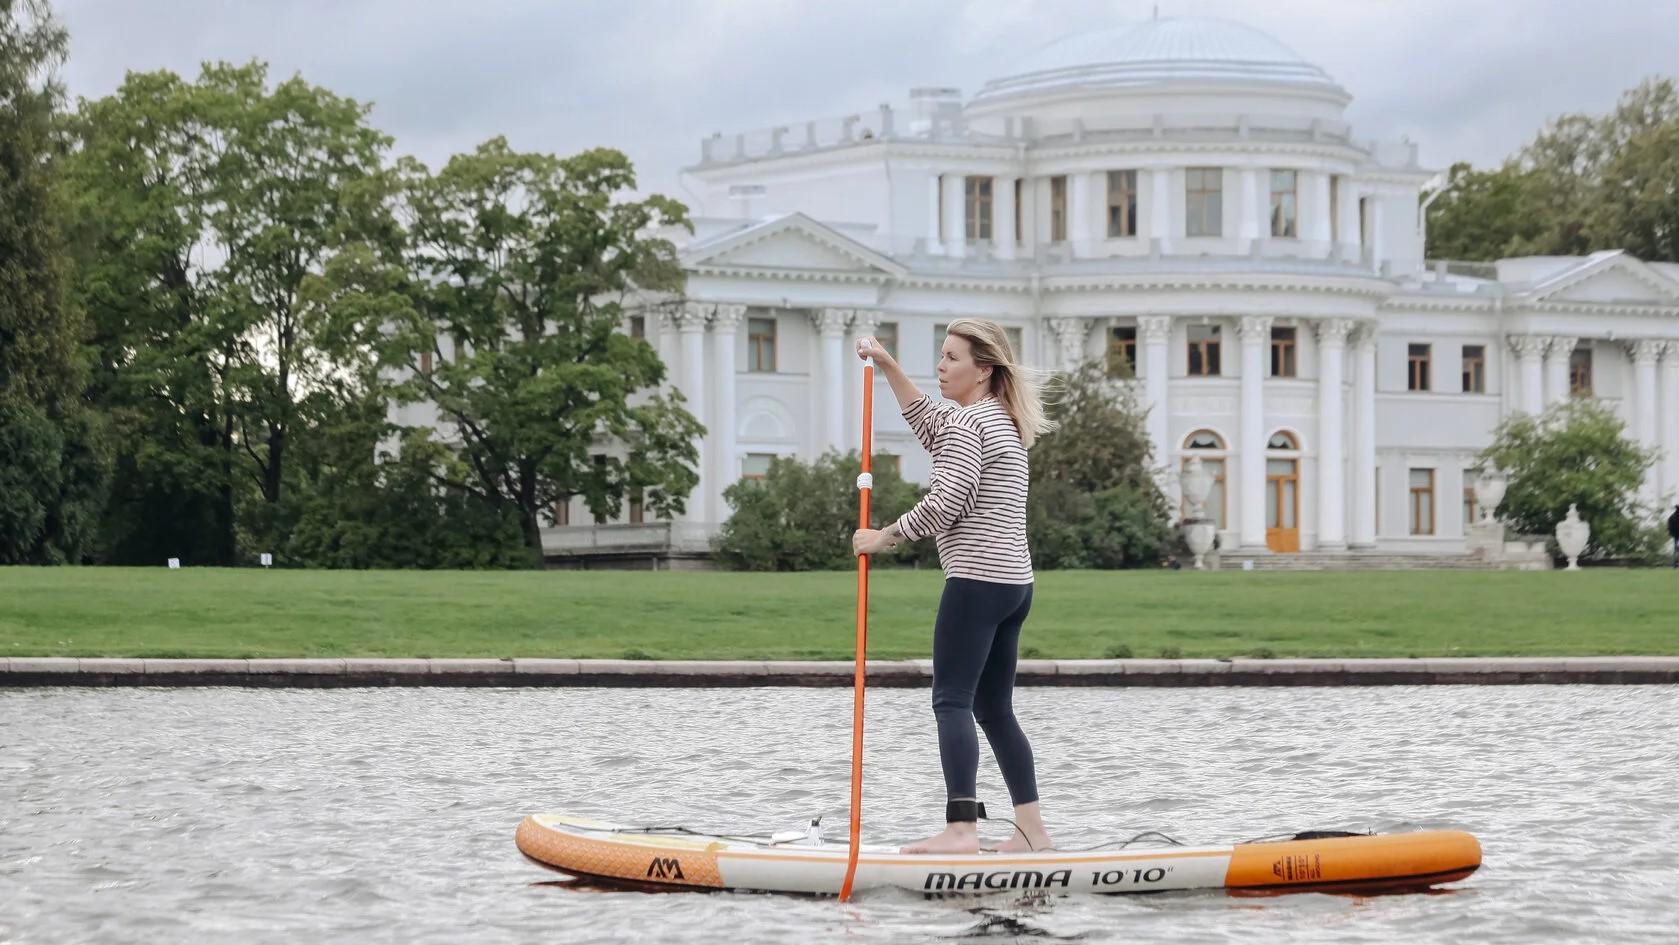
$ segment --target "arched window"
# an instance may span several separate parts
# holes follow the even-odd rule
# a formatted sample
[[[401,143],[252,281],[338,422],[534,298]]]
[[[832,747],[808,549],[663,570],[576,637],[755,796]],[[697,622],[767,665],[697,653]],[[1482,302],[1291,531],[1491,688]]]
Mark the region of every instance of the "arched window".
[[[1210,430],[1197,430],[1184,439],[1182,465],[1186,468],[1191,457],[1198,456],[1202,462],[1203,469],[1212,476],[1212,484],[1205,503],[1204,514],[1221,529],[1227,527],[1226,514],[1226,446],[1222,437]],[[1179,515],[1186,517],[1190,512],[1185,501]]]
[[[1209,430],[1201,430],[1189,435],[1186,439],[1184,446],[1185,450],[1226,450],[1225,443],[1217,433]]]
[[[1266,447],[1271,450],[1277,450],[1298,451],[1300,447],[1297,440],[1293,434],[1287,431],[1278,431],[1272,435]]]

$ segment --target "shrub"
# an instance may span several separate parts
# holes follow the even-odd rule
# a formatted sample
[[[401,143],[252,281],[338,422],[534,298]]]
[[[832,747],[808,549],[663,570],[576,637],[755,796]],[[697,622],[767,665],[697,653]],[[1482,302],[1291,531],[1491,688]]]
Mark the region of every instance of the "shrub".
[[[1655,451],[1642,448],[1625,436],[1623,422],[1607,407],[1592,398],[1578,398],[1550,407],[1542,415],[1514,414],[1496,428],[1494,442],[1480,455],[1480,461],[1506,471],[1508,486],[1498,516],[1522,533],[1552,535],[1572,503],[1591,528],[1590,541],[1582,557],[1644,559],[1651,554],[1653,512],[1640,504],[1639,494],[1646,471],[1655,460]]]
[[[857,525],[859,494],[855,483],[862,464],[856,451],[843,455],[830,451],[809,465],[795,459],[775,458],[763,479],[743,479],[725,489],[724,497],[734,510],[713,543],[718,562],[730,569],[765,571],[838,570],[856,568],[851,539]],[[890,524],[915,504],[921,494],[917,487],[890,470],[876,470],[871,495],[871,519],[874,528]],[[903,543],[897,551],[872,557],[872,565],[937,564],[932,540]]]

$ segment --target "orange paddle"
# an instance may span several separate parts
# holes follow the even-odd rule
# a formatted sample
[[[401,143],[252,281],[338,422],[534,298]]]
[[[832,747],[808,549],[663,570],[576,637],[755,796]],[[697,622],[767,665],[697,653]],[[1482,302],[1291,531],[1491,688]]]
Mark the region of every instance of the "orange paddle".
[[[869,559],[868,555],[859,555],[858,586],[856,610],[856,649],[854,679],[854,705],[850,818],[850,842],[847,869],[839,896],[841,903],[849,899],[857,866],[860,842],[864,708],[866,669],[868,580]],[[859,528],[870,528],[870,498],[872,490],[872,410],[874,365],[871,358],[865,361],[863,376],[861,474],[858,479],[860,498]]]

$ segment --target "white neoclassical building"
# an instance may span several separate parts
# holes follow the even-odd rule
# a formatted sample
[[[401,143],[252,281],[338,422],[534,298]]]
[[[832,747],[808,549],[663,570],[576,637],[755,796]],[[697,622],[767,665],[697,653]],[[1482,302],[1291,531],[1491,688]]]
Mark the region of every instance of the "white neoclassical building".
[[[1217,475],[1211,502],[1223,548],[1265,552],[1355,549],[1448,554],[1464,550],[1474,459],[1502,417],[1587,393],[1614,406],[1638,440],[1665,451],[1646,488],[1651,503],[1679,494],[1679,265],[1646,263],[1620,252],[1470,265],[1427,263],[1423,212],[1433,172],[1419,166],[1414,143],[1360,138],[1343,118],[1350,94],[1274,38],[1244,25],[1211,19],[1167,18],[1061,40],[968,97],[951,88],[913,89],[908,106],[707,139],[685,177],[697,228],[681,249],[688,283],[684,302],[634,311],[625,327],[655,343],[709,433],[702,444],[702,481],[678,530],[693,538],[714,530],[729,512],[722,489],[781,455],[808,459],[860,443],[860,366],[851,352],[858,335],[878,334],[924,388],[936,392],[932,371],[946,322],[965,315],[1007,325],[1025,362],[1055,368],[1102,356],[1130,363],[1169,490],[1187,458],[1199,454]],[[922,482],[931,464],[904,424],[883,381],[876,393],[876,451]],[[557,509],[556,546],[575,549],[588,526],[579,503]]]

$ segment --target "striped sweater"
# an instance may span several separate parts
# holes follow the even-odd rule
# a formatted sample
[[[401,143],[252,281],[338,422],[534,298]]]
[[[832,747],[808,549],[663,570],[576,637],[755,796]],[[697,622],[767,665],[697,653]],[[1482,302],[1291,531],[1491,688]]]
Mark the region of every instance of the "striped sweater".
[[[909,541],[936,534],[941,565],[947,578],[959,577],[1004,584],[1030,584],[1034,580],[1026,532],[1026,506],[1028,491],[1028,458],[1013,420],[999,401],[990,397],[963,408],[949,402],[935,404],[931,396],[924,395],[902,411],[904,417],[933,458],[929,493],[897,521],[900,531]]]

